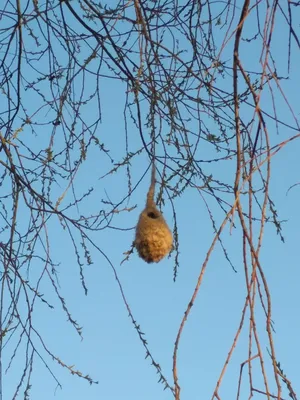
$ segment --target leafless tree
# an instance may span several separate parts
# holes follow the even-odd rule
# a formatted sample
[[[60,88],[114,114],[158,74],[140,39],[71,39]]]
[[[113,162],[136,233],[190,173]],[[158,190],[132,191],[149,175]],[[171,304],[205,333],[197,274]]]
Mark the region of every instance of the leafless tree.
[[[268,398],[281,399],[285,389],[293,400],[297,395],[277,360],[273,337],[271,297],[260,256],[265,225],[271,223],[283,241],[282,226],[269,189],[272,157],[300,136],[297,114],[285,88],[285,81],[296,77],[293,71],[294,53],[298,56],[300,3],[289,1],[251,1],[141,0],[98,2],[89,0],[2,1],[0,12],[0,70],[1,88],[0,107],[1,171],[0,176],[1,260],[0,361],[10,340],[15,340],[16,346],[9,356],[10,365],[0,365],[1,385],[4,372],[8,373],[20,346],[25,344],[26,356],[14,397],[23,391],[25,399],[29,394],[34,356],[39,356],[50,371],[53,360],[75,375],[93,383],[91,377],[68,365],[49,349],[35,326],[35,309],[38,302],[54,307],[40,288],[45,280],[49,283],[69,321],[81,336],[81,329],[70,311],[60,290],[57,266],[53,259],[48,229],[62,230],[69,235],[77,260],[83,289],[87,293],[84,266],[92,262],[91,249],[97,250],[113,270],[132,323],[163,385],[176,400],[182,398],[177,354],[183,330],[201,286],[208,262],[217,242],[222,246],[225,259],[234,267],[222,239],[223,227],[241,228],[246,297],[239,326],[211,399],[221,399],[219,391],[241,331],[249,328],[248,359],[243,363],[237,381],[239,400],[243,366],[249,369],[249,398],[256,392]],[[175,199],[193,190],[198,192],[210,218],[214,237],[178,329],[173,353],[173,382],[169,382],[159,364],[159,355],[153,355],[128,302],[118,275],[118,268],[112,264],[103,248],[94,239],[93,233],[115,226],[115,215],[135,209],[128,200],[147,172],[137,182],[131,175],[139,158],[156,161],[160,189],[157,201],[160,207],[166,205],[173,210],[174,260],[173,280],[180,279],[180,228],[177,224]],[[83,193],[77,188],[78,174],[88,165],[91,153],[108,166],[102,177],[109,180],[113,173],[124,174],[128,187],[118,203],[103,200],[92,213],[85,205],[88,198],[93,198],[94,188]],[[102,105],[106,100],[102,88],[103,82],[116,82],[124,97],[123,130],[118,133],[124,144],[123,155],[118,161],[111,158],[112,147],[107,147],[105,133],[101,131]],[[269,353],[267,360],[262,350],[256,320],[256,303],[264,311]],[[255,388],[252,378],[254,359],[263,378],[264,388]],[[227,180],[210,167],[214,165],[230,170]],[[224,216],[221,222],[215,217],[212,204],[216,205]],[[285,36],[283,49],[279,49],[275,38],[279,34]],[[245,322],[246,311],[250,313],[250,328]],[[267,373],[266,364],[272,365],[272,374]],[[127,252],[125,259],[130,261],[132,249]],[[40,273],[30,274],[35,265]],[[279,137],[283,128],[285,132],[284,141]],[[100,180],[95,176],[94,185]]]

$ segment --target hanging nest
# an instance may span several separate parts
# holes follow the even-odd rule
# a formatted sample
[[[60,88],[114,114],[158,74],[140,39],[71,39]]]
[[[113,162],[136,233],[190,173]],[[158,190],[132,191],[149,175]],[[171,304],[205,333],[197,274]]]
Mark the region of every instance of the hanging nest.
[[[164,218],[153,202],[151,205],[147,205],[140,215],[136,230],[136,235],[134,243],[140,257],[148,263],[158,262],[168,255],[172,249],[173,239],[172,234]]]

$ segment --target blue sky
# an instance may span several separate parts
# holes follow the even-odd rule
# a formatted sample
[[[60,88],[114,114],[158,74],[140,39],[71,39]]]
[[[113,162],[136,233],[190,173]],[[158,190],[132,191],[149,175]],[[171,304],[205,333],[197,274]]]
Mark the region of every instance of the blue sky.
[[[90,250],[93,264],[83,266],[89,295],[84,294],[80,279],[80,274],[70,238],[54,216],[48,222],[48,232],[53,261],[58,264],[59,287],[73,317],[83,329],[83,341],[67,321],[49,281],[44,278],[39,290],[54,308],[50,309],[43,303],[36,301],[33,316],[34,325],[51,351],[68,365],[73,365],[84,374],[88,374],[100,384],[93,385],[72,375],[45,355],[39,343],[37,347],[62,386],[61,390],[41,360],[35,355],[30,399],[82,399],[165,400],[173,398],[172,393],[157,382],[158,376],[149,359],[145,359],[145,351],[129,318],[111,265],[91,245]],[[179,230],[180,250],[180,264],[177,280],[173,282],[174,255],[155,265],[147,265],[134,253],[127,262],[120,265],[134,238],[134,227],[143,208],[150,177],[148,172],[123,208],[137,206],[133,211],[120,213],[114,217],[112,225],[125,230],[119,230],[108,228],[91,233],[91,237],[107,256],[116,270],[134,317],[144,333],[154,359],[159,363],[168,382],[173,385],[172,368],[172,357],[176,335],[184,312],[192,296],[199,273],[214,235],[209,215],[199,191],[190,189],[174,200]],[[242,255],[241,227],[237,224],[236,230],[226,226],[222,238],[224,244],[237,273],[229,265],[219,244],[215,248],[208,265],[201,288],[182,335],[178,355],[178,370],[182,399],[200,398],[210,399],[239,324],[246,293]],[[298,361],[300,356],[299,337],[300,333],[299,312],[299,219],[298,204],[300,185],[286,194],[290,186],[299,181],[299,143],[297,139],[283,148],[272,160],[272,176],[270,192],[283,223],[285,243],[281,242],[273,225],[266,225],[260,259],[269,284],[276,333],[274,337],[278,359],[297,393],[300,389],[299,368]],[[115,80],[100,78],[102,122],[97,129],[96,135],[110,152],[108,156],[92,147],[76,176],[75,187],[78,198],[94,186],[94,192],[79,205],[78,215],[88,212],[92,214],[104,207],[102,200],[118,203],[127,191],[125,168],[100,180],[115,165],[110,161],[119,162],[125,155],[124,115],[125,85]],[[249,311],[243,330],[221,386],[220,395],[222,399],[231,399],[236,397],[240,366],[248,357]],[[8,373],[3,375],[3,400],[11,399],[23,368],[26,347],[22,343]],[[53,126],[36,125],[36,136],[27,127],[17,137],[36,150],[48,147]],[[199,163],[207,174],[211,173],[217,179],[233,183],[235,170],[235,159],[219,163]],[[274,52],[277,57],[277,66],[286,76],[286,29],[279,17],[274,39]],[[280,81],[297,116],[299,116],[297,67],[300,61],[298,55],[292,59],[291,81]],[[149,167],[149,160],[145,152],[132,161],[131,168],[133,187]],[[261,338],[262,349],[268,360],[265,320],[261,307],[257,304],[257,325]],[[128,122],[130,151],[134,152],[143,147],[138,132],[130,120]],[[225,216],[213,198],[205,192],[204,196],[213,214],[218,227]],[[38,96],[23,90],[23,100],[30,116],[39,106]],[[270,125],[272,146],[295,134],[282,126],[278,136],[274,124]],[[254,44],[243,55],[247,68],[256,69],[258,49]],[[198,150],[197,157],[203,160],[218,157],[204,141]],[[16,334],[4,348],[3,363],[4,369],[18,339]],[[284,102],[277,96],[278,117],[293,123]],[[264,390],[257,358],[253,363],[254,387]],[[36,260],[31,265],[28,277],[34,282],[40,275],[43,264]],[[85,107],[82,117],[87,121],[94,121],[96,114],[96,105],[92,103]],[[241,389],[241,399],[249,398],[248,373],[245,367]],[[166,201],[163,213],[170,226],[174,224],[170,202]],[[61,180],[61,185],[54,186],[52,200],[58,199],[68,185]],[[21,227],[29,222],[25,207],[21,205],[19,223]],[[57,151],[63,144],[62,134],[59,130],[55,137],[53,148]],[[50,121],[54,114],[41,110],[36,119]],[[213,119],[204,117],[206,125],[215,133],[216,125]],[[261,103],[271,112],[270,96],[266,94]],[[86,93],[94,91],[93,80],[86,82]],[[230,44],[224,52],[224,61],[230,58],[232,48]],[[33,73],[24,60],[24,70],[28,72],[28,80],[33,79]],[[66,206],[73,198],[70,190],[62,202]],[[249,118],[249,107],[242,107],[242,113]],[[232,82],[229,75],[223,86],[229,88]],[[233,202],[233,195],[223,194],[227,201]],[[157,155],[163,155],[163,149],[158,144]],[[20,312],[27,312],[25,307],[20,300]],[[197,131],[197,125],[192,121],[190,129]],[[84,49],[82,53],[83,60],[90,51]],[[41,70],[47,63],[43,59],[40,63]],[[275,391],[274,382],[270,379],[271,390]],[[41,87],[47,94],[47,87],[42,82]],[[78,146],[74,151],[74,158],[78,156]],[[74,231],[75,238],[80,242],[80,236]],[[289,398],[284,387],[283,398]],[[263,397],[256,393],[253,400]],[[268,373],[272,374],[270,366],[266,366]],[[251,22],[245,29],[251,31]]]

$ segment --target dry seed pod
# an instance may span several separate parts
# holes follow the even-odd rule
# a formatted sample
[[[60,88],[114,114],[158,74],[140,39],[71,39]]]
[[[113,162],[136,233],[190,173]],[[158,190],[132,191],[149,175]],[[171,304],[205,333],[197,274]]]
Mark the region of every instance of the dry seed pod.
[[[141,212],[136,229],[136,235],[134,243],[140,257],[145,261],[149,263],[158,262],[168,255],[172,248],[173,239],[172,234],[164,218],[156,206],[153,199],[155,186],[155,168],[153,164],[151,182],[147,198],[146,208]]]

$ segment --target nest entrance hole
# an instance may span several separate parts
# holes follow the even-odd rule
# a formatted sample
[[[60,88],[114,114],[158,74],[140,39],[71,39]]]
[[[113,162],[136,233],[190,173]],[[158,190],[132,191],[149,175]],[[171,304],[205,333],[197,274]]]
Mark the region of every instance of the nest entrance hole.
[[[152,219],[156,219],[160,216],[158,214],[153,211],[151,211],[147,213],[147,216]]]

